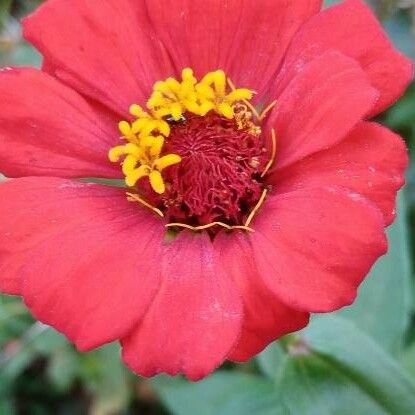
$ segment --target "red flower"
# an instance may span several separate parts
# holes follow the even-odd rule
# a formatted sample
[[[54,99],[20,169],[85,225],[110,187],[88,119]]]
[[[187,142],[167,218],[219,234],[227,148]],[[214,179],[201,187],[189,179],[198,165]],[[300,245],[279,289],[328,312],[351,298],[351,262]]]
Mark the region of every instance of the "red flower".
[[[44,54],[43,69],[4,69],[0,75],[0,171],[13,178],[0,185],[0,289],[5,293],[20,295],[37,318],[63,332],[82,352],[120,338],[125,364],[141,375],[182,373],[196,381],[226,360],[246,361],[277,337],[306,326],[310,312],[328,312],[353,302],[359,285],[376,259],[387,251],[384,228],[393,221],[396,192],[402,185],[408,155],[400,137],[378,124],[365,121],[388,107],[401,95],[413,76],[413,64],[393,48],[375,18],[361,0],[349,0],[320,13],[321,0],[241,2],[237,0],[107,0],[97,3],[89,0],[50,0],[24,22],[24,36]],[[81,182],[79,177],[124,178],[131,185],[129,201],[124,188]],[[157,83],[146,116],[137,105],[128,110],[131,104],[146,105],[155,82],[170,76],[179,77],[181,69],[188,67],[182,80]],[[257,109],[276,100],[275,108],[260,121],[248,101],[254,89]],[[223,74],[222,69],[236,85],[246,87],[230,97],[231,89],[223,85]],[[123,171],[108,159],[108,151],[113,161],[124,158]],[[272,146],[273,130],[278,140],[275,161]],[[124,138],[121,142],[116,126],[120,120]]]

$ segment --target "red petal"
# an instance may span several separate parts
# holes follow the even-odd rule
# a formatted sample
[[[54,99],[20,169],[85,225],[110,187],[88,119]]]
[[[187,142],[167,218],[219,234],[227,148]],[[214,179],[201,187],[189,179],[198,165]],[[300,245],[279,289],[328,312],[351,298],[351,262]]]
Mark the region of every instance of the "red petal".
[[[15,177],[29,175],[71,177],[120,177],[120,170],[108,161],[108,149],[116,143],[119,136],[116,121],[107,119],[75,92],[44,73],[33,69],[15,69],[0,71],[0,171],[10,177]]]
[[[384,222],[380,211],[360,195],[335,187],[322,187],[311,189],[302,189],[268,198],[254,224],[255,231],[250,237],[259,271],[268,287],[288,305],[296,309],[312,312],[323,312],[332,311],[353,302],[357,288],[364,278],[377,258],[386,252],[387,246],[384,230]]]
[[[229,235],[222,233],[217,236],[215,243],[215,247],[220,253],[221,264],[227,275],[233,279],[242,295],[244,306],[244,317],[241,336],[234,350],[228,358],[237,362],[246,361],[264,349],[269,343],[286,334],[303,328],[308,322],[309,314],[297,311],[283,304],[264,284],[258,272],[253,251],[248,238],[241,234],[235,234]]]
[[[292,41],[277,83],[277,91],[282,91],[295,74],[299,72],[308,61],[331,49],[335,49],[357,60],[368,75],[371,83],[380,93],[380,97],[376,105],[372,110],[369,116],[374,116],[395,102],[403,93],[413,77],[413,62],[395,49],[389,40],[383,29],[367,5],[362,0],[346,0],[337,6],[331,7],[314,17],[302,27]]]
[[[26,178],[6,181],[0,185],[0,215],[2,219],[0,226],[0,280],[3,289],[3,281],[14,281],[14,293],[20,291],[26,303],[37,319],[61,331],[82,350],[87,350],[125,335],[140,319],[148,307],[158,287],[157,271],[160,249],[164,236],[164,228],[160,220],[138,206],[126,200],[125,190],[92,184],[79,183],[64,179],[46,178]]]
[[[402,139],[391,131],[375,123],[361,122],[344,141],[332,148],[315,154],[283,170],[276,170],[269,179],[280,193],[290,192],[294,189],[327,186],[342,186],[363,195],[378,206],[383,212],[386,224],[390,224],[394,220],[396,192],[404,185],[404,172],[408,163],[407,149]]]
[[[239,336],[242,316],[241,304],[237,289],[219,265],[211,242],[206,234],[196,235],[184,231],[172,242],[166,246],[166,250],[160,258],[163,282],[160,289],[143,321],[130,336],[122,340],[124,361],[134,371],[143,376],[152,376],[162,372],[174,375],[182,373],[192,380],[197,380],[207,375],[223,362]]]
[[[277,105],[268,122],[268,128],[273,127],[277,135],[277,165],[282,168],[313,153],[330,147],[342,140],[351,130],[367,113],[372,107],[379,94],[368,84],[366,75],[355,61],[336,52],[328,52],[309,63],[293,79],[279,98]]]
[[[146,101],[154,81],[173,73],[173,68],[161,43],[158,39],[148,15],[143,1],[125,0],[100,1],[98,5],[95,1],[81,0],[53,0],[47,2],[28,18],[24,20],[24,36],[45,56],[46,62],[45,69],[52,70],[54,75],[79,91],[104,104],[120,114],[127,112],[130,105],[136,102],[142,103]]]
[[[261,96],[278,69],[287,48],[293,36],[301,25],[320,10],[322,0],[298,0],[294,1],[278,0],[244,1],[236,0],[219,1],[215,0],[148,0],[146,4],[158,35],[165,45],[177,68],[188,66],[194,68],[197,74],[202,76],[209,71],[223,69],[238,86],[254,88]]]

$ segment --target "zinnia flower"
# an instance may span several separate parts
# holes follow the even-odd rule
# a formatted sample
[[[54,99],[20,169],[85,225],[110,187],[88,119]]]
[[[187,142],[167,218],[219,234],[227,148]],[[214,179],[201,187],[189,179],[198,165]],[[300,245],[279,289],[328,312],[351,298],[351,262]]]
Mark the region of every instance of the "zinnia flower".
[[[0,75],[0,169],[9,179],[0,185],[0,291],[21,296],[35,317],[63,333],[83,352],[119,339],[124,362],[136,373],[146,376],[183,373],[192,381],[202,378],[227,359],[239,362],[249,359],[276,338],[306,326],[310,312],[330,312],[353,302],[358,287],[377,258],[386,252],[385,227],[394,220],[396,191],[401,187],[408,156],[402,139],[377,123],[365,121],[383,111],[401,95],[413,76],[413,64],[393,47],[369,9],[359,0],[349,0],[321,12],[321,0],[268,0],[243,2],[236,0],[49,0],[24,22],[24,36],[44,55],[43,70],[5,68]],[[86,178],[122,179],[125,186],[92,183]]]

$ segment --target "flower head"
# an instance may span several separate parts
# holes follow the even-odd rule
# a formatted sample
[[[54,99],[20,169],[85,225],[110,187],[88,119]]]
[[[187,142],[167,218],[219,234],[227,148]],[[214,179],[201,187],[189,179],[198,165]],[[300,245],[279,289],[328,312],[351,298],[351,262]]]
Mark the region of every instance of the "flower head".
[[[399,136],[368,119],[385,109],[401,95],[413,76],[413,63],[395,50],[368,8],[359,0],[349,0],[321,12],[321,0],[243,2],[232,0],[225,6],[214,0],[186,0],[166,6],[166,0],[104,0],[98,8],[88,0],[49,0],[24,22],[24,36],[44,55],[43,69],[4,69],[0,74],[0,170],[11,178],[0,185],[0,291],[22,296],[36,318],[64,333],[82,352],[118,339],[122,344],[124,361],[136,374],[181,373],[194,380],[202,378],[227,359],[244,362],[280,336],[306,326],[311,312],[330,312],[354,301],[358,287],[377,258],[386,252],[385,227],[393,221],[396,191],[402,186],[407,159],[405,146]],[[124,180],[124,187],[91,183],[90,177]]]

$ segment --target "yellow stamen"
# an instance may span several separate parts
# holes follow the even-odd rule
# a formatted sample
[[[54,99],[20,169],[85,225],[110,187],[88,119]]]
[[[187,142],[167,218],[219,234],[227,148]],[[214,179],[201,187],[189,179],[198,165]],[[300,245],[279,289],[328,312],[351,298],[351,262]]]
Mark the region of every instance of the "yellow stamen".
[[[216,92],[217,93],[221,95],[225,95],[226,76],[223,70],[217,70],[217,71],[211,72],[205,75],[201,82],[202,84],[207,85],[214,85]]]
[[[131,193],[127,193],[127,200],[130,201],[134,201],[140,203],[144,206],[150,209],[163,218],[164,216],[163,212],[160,209],[156,208],[147,202],[139,196],[136,194]]]
[[[271,157],[264,170],[261,175],[261,177],[264,177],[268,172],[273,165],[275,161],[277,148],[276,138],[276,134],[274,129],[272,129],[271,132],[272,146],[272,150]]]
[[[149,176],[152,172],[150,167],[146,165],[141,165],[141,166],[135,169],[133,169],[127,173],[125,173],[126,177],[125,181],[126,181],[127,186],[132,187],[142,178]]]
[[[144,111],[141,106],[137,105],[138,104],[134,104],[130,106],[129,111],[131,115],[133,115],[138,118],[142,118],[149,117],[149,114]]]
[[[160,171],[154,170],[149,174],[149,178],[151,186],[154,191],[159,194],[163,194],[165,191],[165,184],[161,174]]]
[[[258,113],[256,109],[249,101],[250,98],[246,99],[245,98],[241,100],[251,111],[255,116],[258,120],[260,116]],[[236,90],[236,88],[234,84],[230,78],[228,78],[227,81],[229,86],[232,90],[234,93]],[[251,92],[253,93],[252,90]]]
[[[148,145],[149,147],[150,156],[158,158],[162,150],[164,143],[165,140],[163,136],[160,135],[156,137],[152,137],[152,142]]]
[[[185,68],[182,72],[182,81],[180,82],[173,78],[169,78],[164,81],[156,82],[153,89],[153,93],[147,103],[147,108],[153,112],[156,116],[163,117],[169,115],[176,121],[179,121],[186,111],[198,111],[197,96],[195,88],[197,81],[193,74],[193,71],[189,68]]]
[[[243,100],[243,102],[251,111],[255,116],[258,120],[260,117],[260,116],[255,107],[247,100]]]
[[[232,91],[236,90],[236,86],[235,85],[230,78],[227,78],[227,82]]]
[[[140,157],[141,155],[141,149],[136,145],[132,143],[128,143],[128,144],[120,146],[113,147],[109,152],[109,158],[111,162],[118,162],[121,157],[125,155],[132,154],[136,156],[136,157]]]
[[[217,103],[216,109],[219,113],[219,114],[224,116],[225,118],[232,119],[234,116],[234,110],[232,106],[228,103],[227,102],[223,102],[218,104]]]
[[[164,169],[173,165],[177,164],[181,162],[181,158],[179,155],[175,154],[169,154],[167,155],[157,159],[153,164],[154,168],[161,172]]]
[[[125,176],[128,176],[132,174],[136,169],[137,164],[139,163],[139,159],[133,155],[129,154],[125,158],[122,164],[122,170]]]
[[[126,121],[121,121],[120,123],[119,121],[118,127],[121,133],[128,141],[133,142],[136,140],[136,137],[134,133],[131,124]]]
[[[245,223],[245,226],[248,227],[251,223],[257,212],[260,208],[265,200],[266,196],[267,196],[268,190],[266,189],[264,189],[260,199],[259,200],[257,204],[252,211],[248,217]]]
[[[261,121],[263,121],[271,110],[274,108],[277,103],[277,99],[270,104],[263,110],[258,118]]]
[[[239,101],[248,100],[252,99],[254,93],[250,90],[242,88],[233,91],[229,94],[226,97],[228,101],[232,102]]]
[[[252,121],[253,115],[249,110],[247,106],[243,103],[238,103],[234,108],[235,116],[235,120],[238,130],[244,130],[249,132],[250,134],[258,136],[261,134],[261,128]]]
[[[254,92],[246,88],[236,89],[231,81],[227,79],[225,73],[221,70],[217,71],[208,73],[196,87],[200,104],[204,109],[202,115],[205,115],[209,110],[214,109],[219,114],[229,119],[234,118],[234,106],[239,101],[252,99]],[[226,92],[226,82],[231,86],[232,91],[228,94]],[[210,105],[206,105],[207,101]],[[209,109],[209,106],[214,108]]]
[[[199,99],[214,100],[215,98],[215,93],[212,87],[206,84],[201,83],[196,85],[196,90],[199,96]]]
[[[244,230],[250,232],[254,232],[254,230],[253,229],[246,226],[241,225],[239,226],[234,226],[228,225],[222,222],[213,222],[205,225],[195,226],[197,227],[182,223],[169,223],[164,226],[168,228],[173,227],[180,227],[188,229],[194,231],[198,231],[208,229],[215,226],[220,226],[226,229],[230,230],[237,229]]]
[[[193,226],[183,223],[171,223],[164,225],[168,228],[173,227],[180,227],[195,231],[205,230],[215,226],[220,226],[229,230],[237,229],[246,231],[250,232],[254,232],[254,229],[250,228],[250,224],[258,211],[264,202],[268,192],[268,190],[264,189],[260,198],[256,205],[248,217],[244,225],[231,226],[222,222],[212,222],[208,224],[204,225],[197,226]]]

